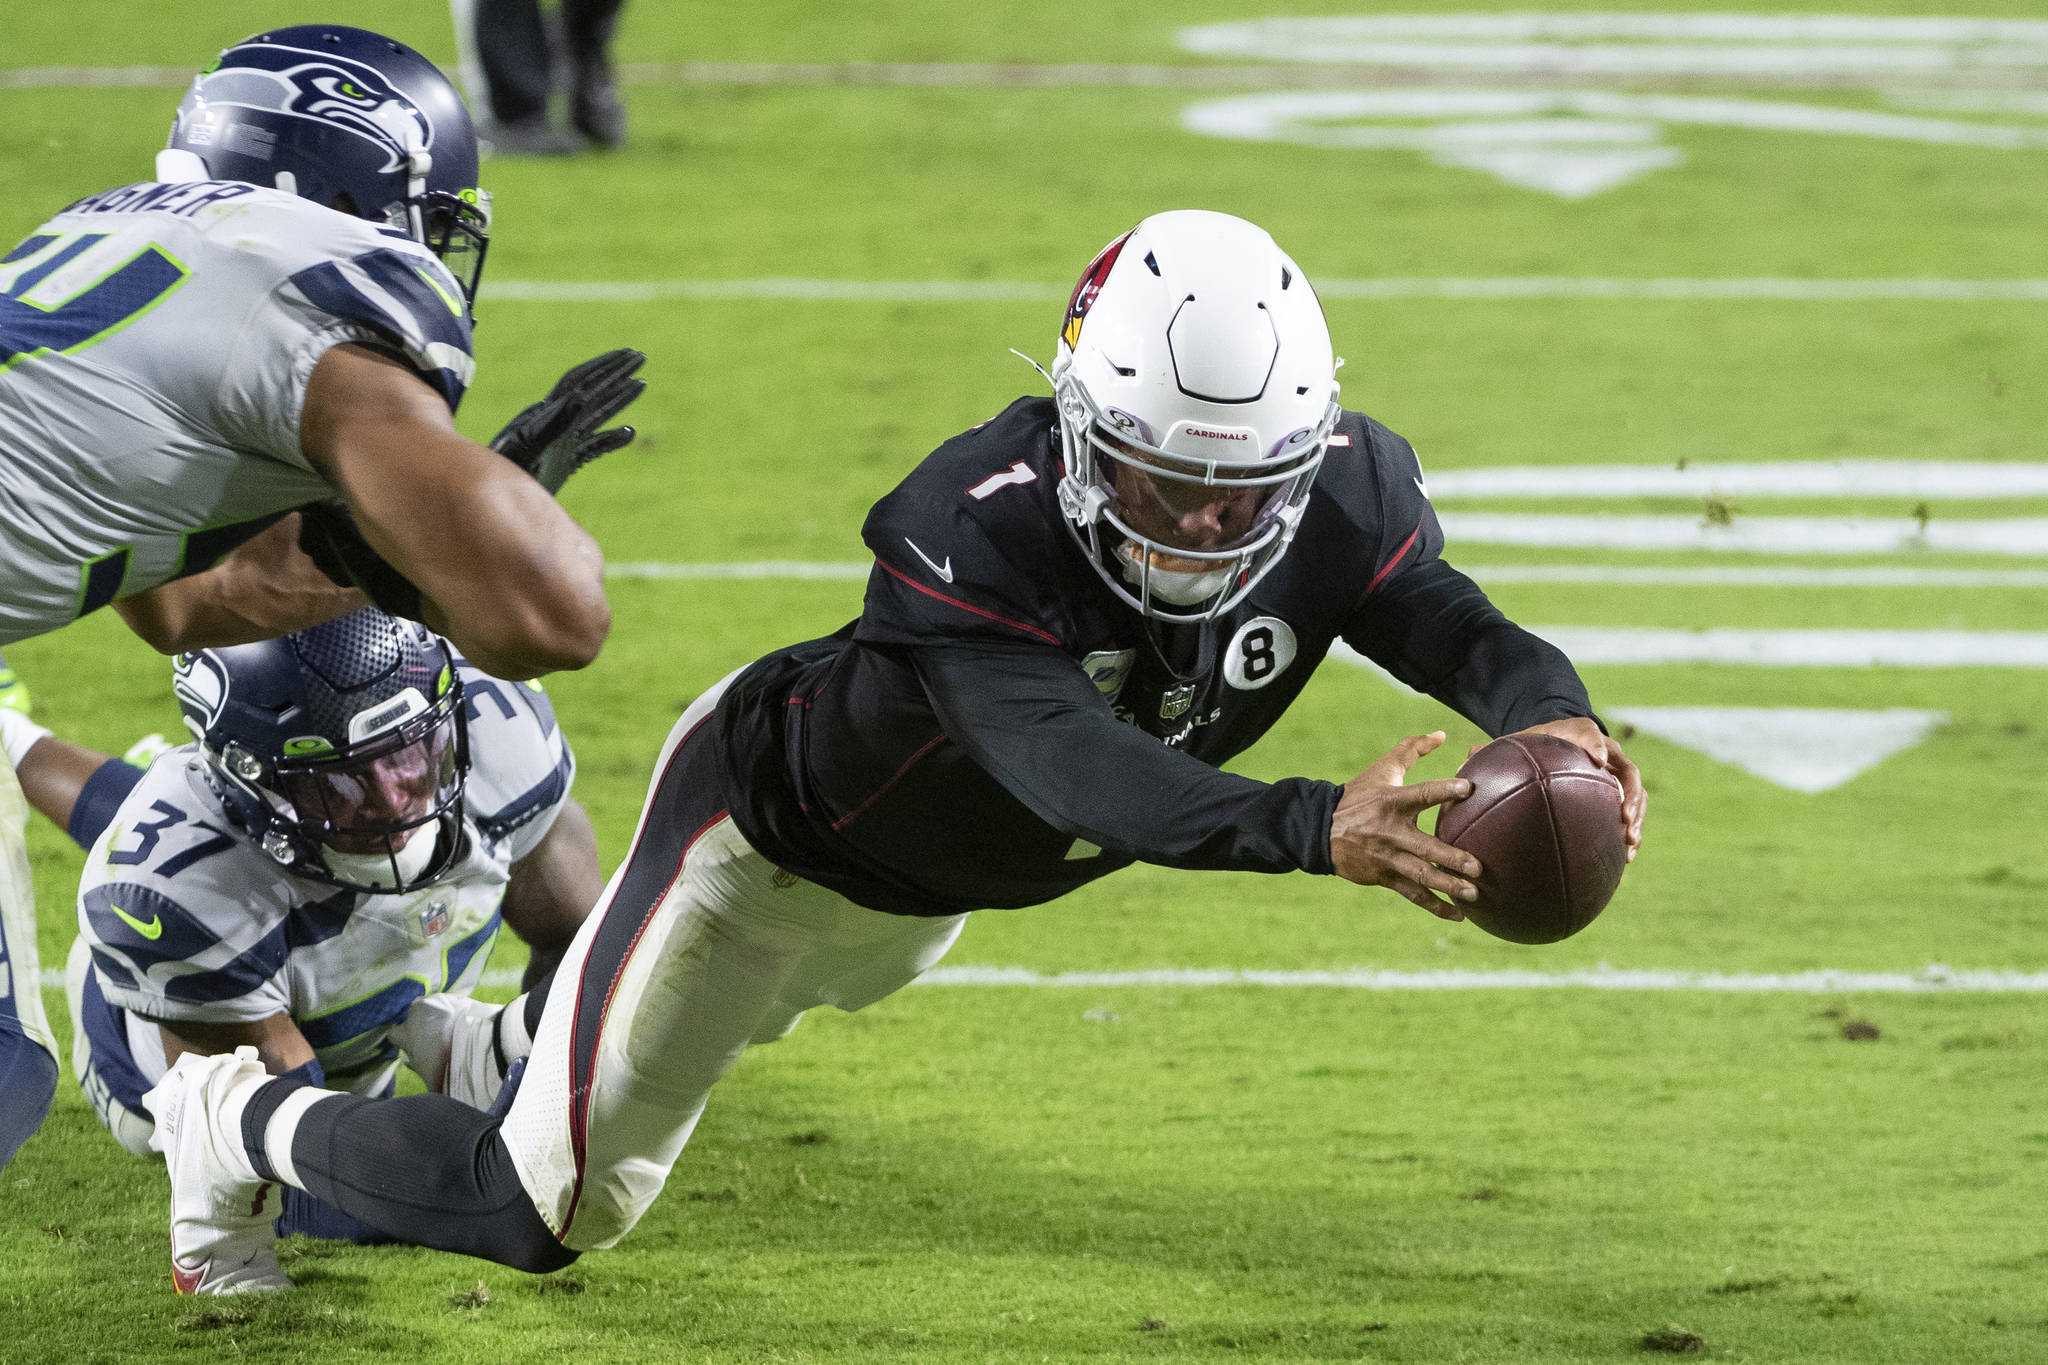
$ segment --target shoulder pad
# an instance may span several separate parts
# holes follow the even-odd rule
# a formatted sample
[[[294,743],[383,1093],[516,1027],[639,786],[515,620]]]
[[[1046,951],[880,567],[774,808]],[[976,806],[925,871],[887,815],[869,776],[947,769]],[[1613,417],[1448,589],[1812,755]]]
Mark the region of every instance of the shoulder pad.
[[[897,638],[889,624],[907,629],[910,640],[965,635],[1058,644],[1064,628],[1069,561],[1077,554],[1061,527],[1056,493],[1060,472],[1049,399],[1024,399],[990,421],[942,444],[870,511],[862,536],[876,558],[860,635],[876,640]]]
[[[307,266],[292,275],[287,284],[314,309],[333,318],[365,328],[412,367],[441,394],[452,412],[456,410],[475,373],[470,323],[459,286],[437,259],[418,247],[379,236],[377,244],[360,253]]]
[[[574,756],[560,730],[547,695],[535,684],[509,682],[486,675],[464,661],[460,664],[471,759],[465,806],[484,838],[496,842],[556,810],[567,799],[574,777]]]

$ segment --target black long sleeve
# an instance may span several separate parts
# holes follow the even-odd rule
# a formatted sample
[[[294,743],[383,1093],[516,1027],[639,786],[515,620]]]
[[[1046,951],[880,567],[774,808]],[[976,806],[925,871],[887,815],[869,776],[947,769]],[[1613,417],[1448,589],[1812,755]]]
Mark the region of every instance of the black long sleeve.
[[[913,650],[914,665],[945,733],[1019,801],[1049,825],[1110,852],[1179,868],[1330,872],[1328,830],[1340,788],[1327,782],[1294,777],[1270,784],[1218,770],[1117,719],[1102,695],[1072,660],[1051,648],[956,643]]]
[[[1405,684],[1450,706],[1493,737],[1561,718],[1594,716],[1587,691],[1567,657],[1557,648],[1506,619],[1471,578],[1441,560],[1431,558],[1393,576],[1367,599],[1344,634],[1348,642]]]

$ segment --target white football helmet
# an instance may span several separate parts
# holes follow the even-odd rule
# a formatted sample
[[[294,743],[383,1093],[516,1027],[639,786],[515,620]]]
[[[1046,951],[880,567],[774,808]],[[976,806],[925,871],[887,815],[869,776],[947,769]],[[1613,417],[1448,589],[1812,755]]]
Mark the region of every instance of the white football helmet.
[[[1239,602],[1285,553],[1295,533],[1338,415],[1333,348],[1319,301],[1299,269],[1262,228],[1224,213],[1190,210],[1154,214],[1105,248],[1083,274],[1069,303],[1052,372],[1065,465],[1058,491],[1066,524],[1099,574],[1120,598],[1152,619],[1179,623],[1211,620]]]

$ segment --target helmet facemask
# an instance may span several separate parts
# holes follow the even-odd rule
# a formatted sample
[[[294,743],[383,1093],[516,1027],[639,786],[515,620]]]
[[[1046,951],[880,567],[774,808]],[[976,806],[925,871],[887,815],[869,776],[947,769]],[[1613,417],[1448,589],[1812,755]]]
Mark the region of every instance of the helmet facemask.
[[[1317,425],[1293,431],[1255,459],[1202,458],[1168,451],[1140,418],[1116,408],[1098,408],[1079,379],[1069,374],[1058,384],[1057,401],[1064,470],[1060,496],[1067,527],[1121,600],[1152,619],[1182,623],[1209,621],[1234,608],[1277,563],[1293,539],[1340,411],[1332,401]],[[1213,528],[1198,537],[1178,533],[1190,515],[1196,523],[1213,521]]]
[[[437,190],[425,192],[394,208],[402,221],[392,223],[432,251],[456,279],[472,312],[488,248],[492,198],[488,191],[476,190],[461,194]]]
[[[395,679],[396,689],[356,700],[319,682],[314,666],[284,650],[306,636],[180,657],[177,696],[205,756],[205,776],[233,821],[275,863],[299,876],[370,894],[406,893],[441,879],[465,854],[462,789],[469,772],[469,734],[461,684],[445,646],[414,626],[431,646],[400,662],[417,680]],[[326,634],[323,663],[378,667],[379,622],[394,623],[369,608],[314,631]],[[440,656],[438,676],[425,670]],[[368,628],[349,628],[360,617]]]
[[[449,867],[460,850],[463,720],[457,695],[451,692],[426,712],[336,758],[284,758],[276,764],[275,787],[300,838],[317,849],[317,857],[333,881],[356,889],[380,892],[405,891],[434,880]]]

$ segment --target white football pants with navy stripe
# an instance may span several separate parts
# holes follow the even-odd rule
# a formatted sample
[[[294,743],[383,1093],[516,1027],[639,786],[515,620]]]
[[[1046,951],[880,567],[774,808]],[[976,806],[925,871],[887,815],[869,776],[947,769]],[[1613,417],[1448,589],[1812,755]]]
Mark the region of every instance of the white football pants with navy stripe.
[[[37,948],[35,906],[26,845],[28,809],[8,758],[0,751],[0,1167],[4,1167],[22,1143],[40,1124],[54,1095],[57,1050],[43,1009]]]
[[[747,843],[731,822],[708,740],[713,710],[730,676],[687,709],[664,747],[631,850],[555,973],[525,1075],[499,1134],[538,1213],[566,1247],[580,1251],[612,1246],[632,1228],[659,1192],[703,1111],[710,1089],[749,1045],[781,1039],[816,1004],[856,1011],[910,982],[940,959],[958,936],[965,917],[917,918],[875,912],[777,868]]]

